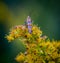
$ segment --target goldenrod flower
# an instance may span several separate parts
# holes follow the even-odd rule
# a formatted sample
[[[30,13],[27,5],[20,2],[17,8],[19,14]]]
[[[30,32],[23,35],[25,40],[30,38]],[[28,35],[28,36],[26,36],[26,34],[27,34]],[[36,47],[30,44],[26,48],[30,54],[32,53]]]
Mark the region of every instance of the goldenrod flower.
[[[51,54],[53,59],[54,59],[58,58],[58,54],[59,53],[55,52]]]
[[[41,42],[41,38],[37,38],[37,40],[36,38],[37,42]]]
[[[31,34],[30,33],[26,33],[27,38],[30,38],[31,36]]]
[[[11,29],[12,30],[8,33],[10,34],[6,36],[7,40],[10,41],[11,41],[18,38],[22,41],[26,48],[26,49],[25,53],[22,53],[18,55],[15,59],[16,59],[16,61],[23,63],[48,63],[46,62],[51,63],[57,63],[55,62],[60,63],[60,41],[51,41],[47,39],[46,40],[46,36],[42,36],[42,32],[39,28],[39,27],[35,25],[31,25],[31,27],[32,28],[28,29],[30,27],[25,26],[28,24],[25,25],[19,25]],[[29,21],[28,25],[30,23]]]
[[[15,39],[13,38],[15,37],[10,36],[6,36],[6,37],[9,42]]]
[[[16,61],[20,62],[25,60],[23,59],[25,59],[23,54],[22,53],[15,58],[16,60]]]
[[[50,61],[47,63],[56,63],[54,61]]]
[[[29,47],[36,47],[37,45],[33,43],[29,45],[31,46]]]

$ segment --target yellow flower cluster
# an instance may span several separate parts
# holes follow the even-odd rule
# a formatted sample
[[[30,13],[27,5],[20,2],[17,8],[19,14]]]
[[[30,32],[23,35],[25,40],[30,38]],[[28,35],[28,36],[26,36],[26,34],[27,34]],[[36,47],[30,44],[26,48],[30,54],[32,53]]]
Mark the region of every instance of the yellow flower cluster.
[[[28,28],[26,26],[20,25],[18,26],[17,26],[13,28],[12,29],[9,34],[8,36],[7,34],[6,38],[9,40],[7,41],[11,41],[17,38],[21,39],[23,43],[26,47],[26,51],[24,53],[20,52],[19,56],[18,54],[17,57],[16,56],[15,60],[22,63],[60,63],[60,41],[51,41],[45,38],[47,37],[45,36],[42,37],[42,31],[39,29],[40,28],[35,25],[32,25],[32,33],[29,33]]]

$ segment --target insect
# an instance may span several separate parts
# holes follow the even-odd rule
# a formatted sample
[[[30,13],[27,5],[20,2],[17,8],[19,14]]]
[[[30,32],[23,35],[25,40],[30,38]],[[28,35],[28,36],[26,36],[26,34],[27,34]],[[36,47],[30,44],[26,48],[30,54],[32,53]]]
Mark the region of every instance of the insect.
[[[16,28],[22,28],[24,30],[26,26],[28,28],[28,32],[31,33],[32,31],[32,21],[30,17],[31,16],[28,16],[26,22],[25,20],[25,24],[13,27]]]
[[[29,33],[33,32],[32,31],[32,21],[30,17],[31,16],[28,16],[26,22],[25,20],[25,24],[28,29]]]

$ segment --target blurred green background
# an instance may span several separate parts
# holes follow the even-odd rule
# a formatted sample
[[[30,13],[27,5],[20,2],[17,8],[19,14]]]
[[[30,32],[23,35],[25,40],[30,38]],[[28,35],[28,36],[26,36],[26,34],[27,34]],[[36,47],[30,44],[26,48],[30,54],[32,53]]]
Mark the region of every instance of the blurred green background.
[[[47,35],[51,40],[53,40],[51,39],[60,40],[60,1],[58,0],[0,0],[0,63],[17,63],[14,59],[16,56],[20,51],[24,52],[25,49],[22,43],[20,42],[18,41],[20,40],[16,40],[11,43],[7,43],[9,42],[4,38],[6,34],[8,34],[10,28],[17,25],[24,24],[24,20],[25,22],[28,15],[32,17],[31,18],[34,23],[34,24],[38,24],[38,25],[41,29],[43,31],[43,35]]]

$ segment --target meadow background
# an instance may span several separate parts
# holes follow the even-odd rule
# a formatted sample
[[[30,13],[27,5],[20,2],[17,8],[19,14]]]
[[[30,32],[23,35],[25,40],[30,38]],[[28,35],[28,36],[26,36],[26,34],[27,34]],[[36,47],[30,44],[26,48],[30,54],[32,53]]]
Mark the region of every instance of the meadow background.
[[[60,1],[58,0],[0,0],[0,63],[17,63],[14,59],[17,54],[21,51],[24,51],[25,50],[23,45],[20,41],[19,43],[19,40],[15,40],[14,42],[10,43],[9,44],[5,37],[6,33],[7,35],[11,27],[12,28],[14,26],[22,24],[24,24],[24,20],[25,22],[28,15],[32,17],[31,18],[34,23],[34,24],[38,24],[38,25],[41,29],[43,31],[43,35],[47,35],[50,39],[50,40],[54,39],[55,40],[60,40]]]

